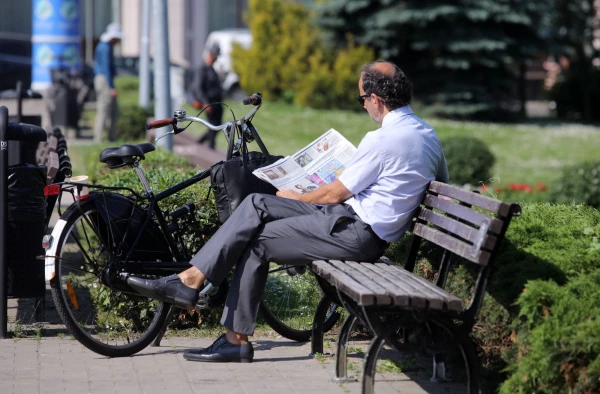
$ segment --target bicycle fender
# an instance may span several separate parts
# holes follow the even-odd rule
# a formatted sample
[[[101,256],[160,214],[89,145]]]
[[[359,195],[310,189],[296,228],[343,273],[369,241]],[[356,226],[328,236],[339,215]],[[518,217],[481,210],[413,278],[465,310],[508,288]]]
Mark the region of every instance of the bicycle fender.
[[[59,238],[66,225],[66,221],[60,218],[55,225],[51,234],[50,244],[48,249],[46,249],[45,256],[45,277],[46,281],[52,280],[55,276],[55,261],[56,251],[58,243]]]

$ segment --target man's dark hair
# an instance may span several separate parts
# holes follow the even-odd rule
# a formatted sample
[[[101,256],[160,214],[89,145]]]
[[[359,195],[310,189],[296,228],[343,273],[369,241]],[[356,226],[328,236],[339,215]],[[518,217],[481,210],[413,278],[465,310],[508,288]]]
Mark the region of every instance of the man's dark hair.
[[[412,97],[412,84],[402,70],[392,63],[381,60],[375,62],[366,64],[361,68],[360,75],[362,77],[363,87],[365,94],[369,95],[373,93],[380,97],[389,111],[408,105],[411,101]],[[383,63],[388,63],[394,68],[391,74],[382,72],[378,69],[377,65]]]

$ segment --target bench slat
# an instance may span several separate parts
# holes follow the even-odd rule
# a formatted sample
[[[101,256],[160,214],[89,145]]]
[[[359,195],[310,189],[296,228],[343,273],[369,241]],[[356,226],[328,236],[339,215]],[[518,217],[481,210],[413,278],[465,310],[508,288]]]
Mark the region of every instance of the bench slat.
[[[495,245],[497,240],[496,237],[488,236],[484,233],[481,233],[479,230],[468,225],[460,222],[453,218],[441,215],[429,209],[424,208],[419,211],[418,218],[429,222],[474,244],[483,244],[485,248],[492,250]]]
[[[476,247],[433,228],[427,226],[421,223],[415,223],[413,233],[448,250],[475,263],[486,266],[490,258],[490,253],[486,251],[483,251]]]
[[[372,292],[375,298],[375,304],[382,305],[388,305],[392,304],[392,299],[387,290],[379,283],[373,279],[372,275],[369,275],[369,271],[365,270],[359,263],[353,262],[344,262],[336,260],[330,260],[329,262],[331,265],[352,278],[357,282]],[[367,265],[371,263],[365,263],[362,265]]]
[[[419,286],[415,287],[408,283],[400,277],[394,274],[395,269],[394,266],[377,266],[377,264],[369,268],[385,279],[393,284],[395,288],[394,292],[402,301],[405,297],[409,306],[426,309],[429,301],[430,301],[430,293],[426,291]],[[434,302],[432,304],[437,305],[442,302]]]
[[[458,297],[437,286],[433,283],[422,277],[406,270],[399,266],[387,267],[375,263],[376,268],[383,268],[383,269],[396,277],[402,277],[405,281],[416,282],[428,289],[429,292],[436,294],[443,303],[447,309],[458,311],[462,309],[462,300]],[[442,308],[438,308],[434,305],[430,304],[430,309],[444,309]]]
[[[443,199],[429,193],[425,198],[423,204],[428,207],[435,208],[467,221],[477,226],[481,226],[487,219],[488,221],[490,217],[480,212],[471,209],[465,206]],[[500,234],[504,223],[500,219],[493,218],[488,229],[493,233]]]
[[[347,262],[347,264],[356,269],[364,271],[366,276],[369,276],[374,281],[384,288],[386,293],[391,298],[393,305],[404,306],[410,306],[410,296],[407,294],[399,294],[396,290],[398,285],[387,276],[386,276],[383,270],[374,268],[376,264],[383,264],[385,267],[389,265],[385,263],[378,263],[374,264],[353,262]]]
[[[363,286],[345,273],[341,273],[336,269],[327,261],[319,260],[321,261],[314,261],[312,267],[313,271],[349,296],[360,305],[373,305],[375,299],[370,290]]]
[[[432,192],[450,197],[466,203],[470,205],[473,205],[504,217],[508,216],[510,211],[510,205],[486,196],[481,195],[458,187],[435,181],[431,181],[428,192]]]
[[[393,278],[398,284],[402,291],[407,293],[410,297],[411,301],[411,306],[423,309],[431,309],[440,310],[444,309],[445,299],[436,291],[432,287],[430,281],[425,284],[418,282],[413,279],[415,275],[399,267],[384,267],[385,274]],[[409,275],[403,275],[403,271]]]

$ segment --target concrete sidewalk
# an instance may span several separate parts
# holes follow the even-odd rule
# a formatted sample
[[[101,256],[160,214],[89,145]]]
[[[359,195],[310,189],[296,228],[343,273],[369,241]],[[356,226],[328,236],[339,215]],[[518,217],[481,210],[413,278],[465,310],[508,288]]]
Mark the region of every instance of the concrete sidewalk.
[[[186,361],[181,354],[187,349],[209,346],[215,338],[170,337],[169,330],[160,347],[148,347],[132,357],[108,358],[92,352],[71,337],[57,315],[49,291],[46,297],[44,318],[35,322],[34,299],[8,299],[9,331],[14,338],[0,340],[0,393],[5,394],[57,393],[128,393],[176,393],[237,394],[299,393],[332,394],[336,393],[361,394],[361,381],[339,384],[331,382],[335,366],[335,360],[331,355],[310,357],[310,343],[298,343],[284,338],[254,337],[255,358],[252,364],[226,363],[203,363]],[[416,394],[421,393],[451,394],[467,392],[462,385],[429,383],[429,374],[420,367],[418,372],[409,372],[410,376],[400,373],[377,373],[375,390],[377,394],[390,393]],[[361,378],[362,358],[368,342],[363,340],[351,340],[348,374]],[[325,342],[325,353],[336,351],[332,336]],[[430,360],[425,360],[424,366],[428,369]]]
[[[0,385],[4,394],[55,393],[204,393],[209,394],[266,393],[361,393],[361,381],[341,384],[331,382],[335,361],[330,357],[311,358],[309,343],[297,343],[284,339],[253,338],[256,351],[254,362],[250,364],[228,363],[208,363],[190,362],[183,359],[182,354],[188,348],[209,346],[213,339],[165,338],[160,347],[149,347],[132,357],[120,358],[107,358],[89,351],[76,341],[71,339],[54,337],[38,339],[0,339]],[[424,376],[414,381],[402,373],[378,373],[377,378],[376,393],[459,393],[452,384],[433,384]],[[351,363],[360,366],[360,359],[352,358]]]

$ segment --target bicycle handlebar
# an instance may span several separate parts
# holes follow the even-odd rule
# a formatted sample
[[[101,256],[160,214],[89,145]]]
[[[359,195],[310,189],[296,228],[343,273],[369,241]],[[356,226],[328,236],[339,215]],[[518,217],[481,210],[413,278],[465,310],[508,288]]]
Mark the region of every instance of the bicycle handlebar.
[[[168,118],[164,119],[156,120],[154,121],[146,124],[146,130],[154,129],[155,128],[159,128],[171,125],[175,125],[178,121],[174,118]]]
[[[200,123],[212,130],[216,131],[229,129],[232,126],[243,126],[246,122],[253,117],[260,107],[262,103],[262,94],[259,91],[246,98],[242,101],[245,106],[251,104],[254,106],[245,116],[238,120],[220,125],[214,125],[200,118],[192,116],[186,116],[185,111],[181,110],[176,110],[173,118],[160,119],[146,124],[146,129],[148,130],[173,125],[173,131],[162,135],[155,140],[157,140],[169,134],[178,134],[185,130],[185,128],[178,128],[177,124],[181,122],[191,122]]]
[[[242,101],[244,105],[248,105],[251,104],[255,106],[257,106],[261,104],[262,102],[262,94],[259,92],[256,93],[246,98]]]

